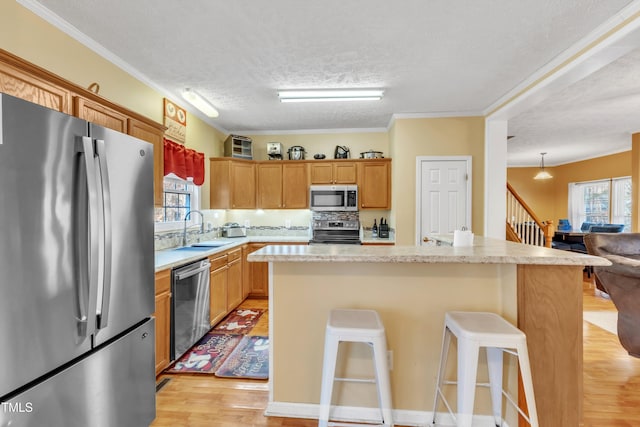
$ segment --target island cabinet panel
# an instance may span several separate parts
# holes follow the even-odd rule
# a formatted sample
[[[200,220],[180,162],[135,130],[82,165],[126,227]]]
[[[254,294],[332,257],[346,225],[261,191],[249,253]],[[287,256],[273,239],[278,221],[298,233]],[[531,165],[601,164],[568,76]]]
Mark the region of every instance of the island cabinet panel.
[[[246,160],[224,158],[210,158],[210,209],[252,209],[256,207],[256,166],[254,161]]]
[[[257,185],[257,207],[265,209],[278,209],[283,207],[283,166],[281,163],[265,162],[256,165]]]
[[[211,263],[210,274],[210,325],[213,326],[223,319],[227,312],[227,299],[228,277],[227,254],[222,255],[216,255],[209,258]]]
[[[118,111],[93,101],[80,96],[74,96],[74,115],[80,118],[88,121],[123,133],[127,133],[128,116]]]
[[[244,299],[242,282],[243,264],[241,256],[243,251],[239,249],[235,251],[238,255],[229,253],[228,274],[227,305],[227,312],[231,311],[241,304]],[[231,261],[232,255],[234,259]]]
[[[51,83],[44,78],[23,71],[5,63],[0,62],[0,92],[20,98],[43,106],[51,109],[69,114],[72,114],[72,97],[70,91]]]
[[[311,162],[309,165],[309,184],[355,184],[357,180],[356,162],[340,160],[335,161]]]
[[[391,208],[391,159],[385,159],[378,161],[359,162],[357,165],[358,173],[359,195],[360,209],[380,209],[387,210]]]
[[[155,311],[154,316],[156,320],[155,353],[156,360],[155,367],[156,376],[170,364],[170,333],[171,311],[171,270],[169,269],[155,273]]]
[[[132,136],[152,144],[154,153],[154,204],[157,206],[163,206],[163,188],[164,166],[164,151],[163,136],[164,132],[163,127],[155,127],[136,119],[129,118],[127,125],[127,133]]]

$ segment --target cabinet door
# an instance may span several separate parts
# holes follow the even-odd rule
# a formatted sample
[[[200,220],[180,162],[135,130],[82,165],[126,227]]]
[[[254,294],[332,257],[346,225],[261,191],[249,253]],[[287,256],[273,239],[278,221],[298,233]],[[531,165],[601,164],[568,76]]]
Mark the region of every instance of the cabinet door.
[[[231,180],[231,207],[235,209],[252,209],[256,207],[256,199],[255,195],[256,191],[255,164],[251,162],[246,162],[232,161],[230,166]]]
[[[251,263],[248,262],[247,259],[248,254],[250,253],[249,244],[242,245],[242,288],[243,300],[247,298],[250,292],[251,272],[250,267],[251,269]]]
[[[63,113],[72,114],[71,93],[67,90],[50,83],[43,79],[5,64],[0,63],[0,92],[26,100]]]
[[[390,161],[369,161],[360,163],[358,165],[359,202],[362,209],[391,209],[391,184]]]
[[[153,144],[154,156],[154,204],[161,207],[163,203],[163,185],[164,167],[163,156],[164,152],[163,135],[162,130],[153,127],[149,125],[134,119],[128,119],[128,134],[145,141]]]
[[[244,299],[242,288],[242,260],[239,258],[228,264],[228,275],[227,306],[227,312],[229,312],[241,304]]]
[[[228,267],[226,264],[223,266],[211,271],[210,276],[210,325],[213,326],[223,319],[227,312],[227,293],[228,271]]]
[[[268,262],[250,262],[248,264],[250,272],[248,279],[249,283],[249,296],[252,297],[262,297],[260,298],[268,297]],[[250,243],[248,253],[251,253],[264,247],[268,244],[265,243]]]
[[[277,209],[282,207],[283,193],[283,165],[280,163],[260,163],[256,165],[257,171],[257,207],[265,209]]]
[[[121,113],[112,109],[80,96],[74,96],[74,115],[88,121],[123,133],[127,133],[127,129],[128,117]]]
[[[170,364],[170,332],[171,310],[171,270],[163,270],[155,274],[155,311],[154,316],[156,320],[155,352],[156,362],[155,364],[156,376]]]
[[[309,205],[308,199],[309,195],[308,172],[308,163],[296,163],[294,164],[283,164],[282,169],[282,188],[283,200],[282,207],[289,209],[308,209]]]
[[[330,162],[323,162],[321,163],[311,163],[309,166],[309,180],[310,184],[333,184],[333,164]]]
[[[333,165],[333,182],[336,184],[355,184],[357,181],[356,162],[335,162]]]

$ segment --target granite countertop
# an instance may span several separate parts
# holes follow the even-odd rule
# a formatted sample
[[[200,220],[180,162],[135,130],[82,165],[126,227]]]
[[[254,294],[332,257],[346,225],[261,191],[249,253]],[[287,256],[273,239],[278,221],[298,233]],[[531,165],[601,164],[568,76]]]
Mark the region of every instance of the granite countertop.
[[[182,250],[177,248],[155,251],[155,272],[167,269],[181,266],[197,260],[241,246],[246,243],[259,242],[273,243],[282,242],[308,242],[309,238],[306,236],[251,236],[240,238],[222,238],[213,240],[228,244],[219,247],[203,248],[200,250]]]
[[[379,246],[329,245],[297,246],[268,246],[252,253],[247,257],[250,262],[354,262],[377,263],[446,263],[479,264],[520,264],[597,266],[610,265],[609,261],[599,257],[506,241],[479,236],[475,236],[473,246],[463,247],[455,247],[447,245],[407,246],[390,245]]]

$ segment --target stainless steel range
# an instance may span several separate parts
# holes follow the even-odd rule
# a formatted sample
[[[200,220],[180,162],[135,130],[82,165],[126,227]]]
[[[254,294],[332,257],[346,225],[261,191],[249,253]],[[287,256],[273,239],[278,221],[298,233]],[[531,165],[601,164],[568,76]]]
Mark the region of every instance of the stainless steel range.
[[[321,219],[314,219],[312,225],[312,238],[309,243],[312,244],[361,244],[360,237],[360,224],[359,220]]]

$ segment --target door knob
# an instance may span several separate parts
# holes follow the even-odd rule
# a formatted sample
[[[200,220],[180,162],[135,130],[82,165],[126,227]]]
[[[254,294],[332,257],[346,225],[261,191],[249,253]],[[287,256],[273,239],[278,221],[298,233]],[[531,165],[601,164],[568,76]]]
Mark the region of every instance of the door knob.
[[[430,241],[431,240],[427,237],[423,237],[423,242],[425,242],[425,243]]]

